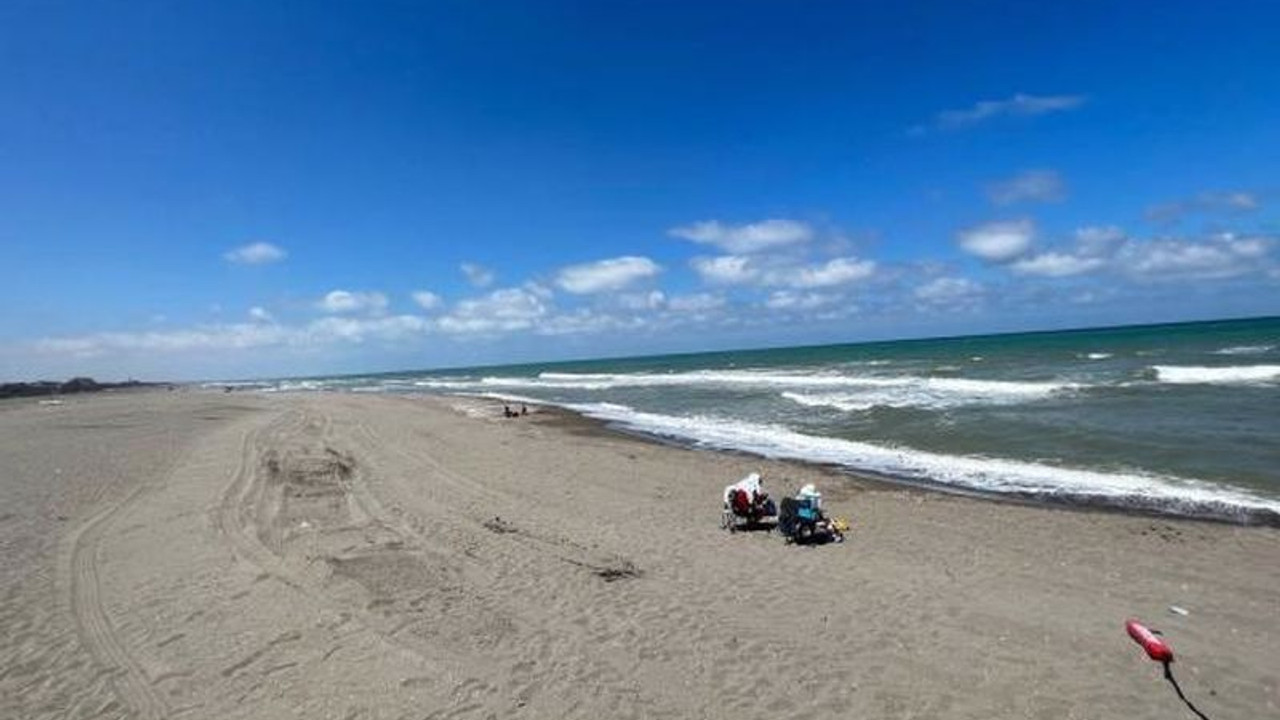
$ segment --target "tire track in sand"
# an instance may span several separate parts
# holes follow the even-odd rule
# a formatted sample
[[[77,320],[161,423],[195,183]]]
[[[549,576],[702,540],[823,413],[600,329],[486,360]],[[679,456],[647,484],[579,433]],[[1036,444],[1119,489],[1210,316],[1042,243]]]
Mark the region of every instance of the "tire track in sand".
[[[274,447],[284,447],[292,436],[311,428],[317,429],[322,440],[329,440],[332,423],[330,417],[322,414],[318,417],[304,411],[294,411],[283,415],[259,429],[248,432],[244,437],[238,469],[211,515],[215,530],[229,542],[237,555],[263,572],[320,605],[333,608],[346,614],[355,625],[388,643],[411,653],[438,677],[448,680],[453,678],[454,672],[438,659],[424,654],[421,648],[379,628],[379,624],[368,609],[337,601],[315,585],[315,580],[291,567],[287,561],[262,542],[260,528],[265,523],[270,523],[270,518],[261,516],[265,508],[259,497],[265,491],[261,465],[264,459],[270,457]],[[396,529],[394,525],[386,524],[387,528]],[[381,507],[376,510],[381,516]]]
[[[251,520],[243,517],[244,506],[253,496],[259,485],[256,464],[262,450],[262,436],[270,429],[286,420],[288,416],[279,418],[262,429],[256,429],[246,433],[242,442],[240,460],[236,473],[226,488],[217,507],[211,515],[215,530],[231,544],[238,555],[279,581],[297,590],[303,590],[301,585],[280,559],[259,541]]]
[[[155,720],[162,720],[168,716],[167,707],[142,669],[129,653],[117,636],[103,605],[97,571],[100,543],[109,526],[122,510],[136,501],[148,488],[144,486],[138,488],[121,501],[101,511],[82,526],[72,538],[72,552],[64,571],[67,575],[71,594],[70,604],[80,639],[96,662],[111,673],[111,682],[118,697],[140,717]]]

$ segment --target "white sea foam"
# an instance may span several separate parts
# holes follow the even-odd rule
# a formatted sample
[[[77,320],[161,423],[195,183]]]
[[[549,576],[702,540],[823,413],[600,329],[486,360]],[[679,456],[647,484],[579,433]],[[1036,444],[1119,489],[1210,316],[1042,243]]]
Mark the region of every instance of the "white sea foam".
[[[962,402],[1022,401],[1044,397],[1052,393],[1078,388],[1077,384],[1061,382],[1031,382],[901,376],[850,375],[827,372],[793,373],[770,371],[736,370],[707,370],[676,373],[543,373],[536,377],[486,377],[475,380],[421,380],[414,383],[420,387],[463,391],[498,390],[576,390],[597,391],[621,388],[713,386],[795,390],[824,390],[885,391],[885,397],[896,396],[899,401],[888,404],[911,404],[910,395],[918,395],[923,403],[946,402],[945,398],[953,397]]]
[[[1113,354],[1109,353],[1099,352],[1090,352],[1085,355],[1086,359],[1093,360],[1104,360],[1113,357]]]
[[[952,378],[891,378],[868,383],[855,391],[807,393],[784,391],[781,396],[796,403],[811,407],[830,407],[847,412],[862,411],[877,407],[913,407],[931,409],[940,409],[976,405],[1007,405],[1042,400],[1057,394],[1076,389],[1077,385],[1070,383],[990,381]]]
[[[546,401],[541,399],[509,393],[487,392],[481,392],[483,393],[467,394],[471,397],[481,397],[501,401],[507,403],[521,403],[529,405],[541,405],[546,404]]]
[[[1244,490],[1188,479],[1134,472],[1102,472],[990,457],[945,455],[902,447],[890,447],[835,438],[807,435],[779,425],[753,423],[710,416],[680,417],[639,411],[614,403],[569,404],[570,409],[642,432],[685,440],[704,447],[752,452],[764,456],[834,464],[905,479],[933,482],[966,489],[1052,498],[1077,499],[1184,512],[1229,515],[1251,512],[1280,513],[1280,501],[1259,497]]]
[[[1254,345],[1250,346],[1237,346],[1222,348],[1213,352],[1213,354],[1220,355],[1234,356],[1239,355],[1251,355],[1264,354],[1274,349],[1275,345]]]
[[[1175,384],[1254,384],[1280,381],[1280,365],[1229,366],[1225,367],[1181,366],[1162,366],[1158,365],[1151,368],[1159,382]]]
[[[278,391],[282,392],[299,391],[312,391],[321,390],[328,386],[324,381],[314,380],[287,380],[279,382],[274,388],[267,388],[266,391]]]

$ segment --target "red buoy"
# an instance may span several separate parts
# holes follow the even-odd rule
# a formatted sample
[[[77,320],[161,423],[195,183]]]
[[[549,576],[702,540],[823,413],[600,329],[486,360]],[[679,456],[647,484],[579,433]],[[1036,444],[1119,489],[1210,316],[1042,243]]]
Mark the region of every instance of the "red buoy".
[[[1126,622],[1126,630],[1133,640],[1141,646],[1152,660],[1164,663],[1173,662],[1174,658],[1172,649],[1164,640],[1136,620],[1131,619]]]

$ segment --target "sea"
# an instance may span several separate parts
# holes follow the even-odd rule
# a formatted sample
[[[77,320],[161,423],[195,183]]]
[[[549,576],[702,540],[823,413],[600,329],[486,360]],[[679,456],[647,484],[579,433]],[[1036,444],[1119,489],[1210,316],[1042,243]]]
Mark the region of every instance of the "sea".
[[[1092,506],[1280,526],[1280,318],[1253,319],[765,349],[325,377],[291,378],[243,383],[263,391],[330,391],[467,396],[558,406],[605,422],[617,428],[677,443],[830,465],[886,480],[947,491],[1065,505]]]

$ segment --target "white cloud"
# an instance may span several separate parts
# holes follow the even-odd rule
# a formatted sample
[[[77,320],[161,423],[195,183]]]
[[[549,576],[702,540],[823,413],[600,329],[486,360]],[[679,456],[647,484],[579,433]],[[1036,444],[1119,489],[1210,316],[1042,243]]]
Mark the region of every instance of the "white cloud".
[[[1104,259],[1097,257],[1085,257],[1066,253],[1052,252],[1047,252],[1035,256],[1019,259],[1010,265],[1011,269],[1019,274],[1049,277],[1065,277],[1088,273],[1104,267],[1106,263]]]
[[[337,340],[353,343],[360,343],[370,339],[391,342],[400,341],[429,332],[432,326],[428,319],[413,315],[399,315],[386,317],[368,318],[328,317],[316,320],[301,330],[300,334],[308,344],[325,344]]]
[[[1202,241],[1171,239],[1127,243],[1117,254],[1116,260],[1122,269],[1141,280],[1217,279],[1235,277],[1267,269],[1264,263],[1275,242],[1269,238],[1253,237],[1241,238],[1228,233]]]
[[[252,265],[266,264],[283,260],[287,255],[286,251],[272,244],[264,242],[255,242],[224,253],[224,259],[235,264]]]
[[[537,320],[548,315],[550,311],[539,293],[527,288],[506,288],[494,291],[484,297],[465,300],[458,303],[450,313],[439,318],[437,325],[441,331],[452,334],[489,334],[522,330],[532,328]]]
[[[367,292],[339,290],[335,290],[328,293],[318,304],[321,309],[330,313],[344,313],[357,312],[380,313],[386,310],[389,304],[387,296],[379,292]]]
[[[437,308],[442,304],[442,300],[440,296],[430,291],[421,290],[410,293],[412,300],[421,308],[427,310],[432,310]]]
[[[698,293],[696,294],[672,296],[668,302],[668,306],[673,312],[690,313],[703,313],[722,308],[727,304],[724,297],[708,293]]]
[[[839,300],[839,296],[830,294],[814,292],[799,292],[791,290],[781,290],[772,292],[765,301],[765,307],[776,310],[810,310],[833,304]]]
[[[279,326],[259,323],[236,323],[212,325],[180,330],[147,332],[106,332],[71,338],[48,338],[36,341],[35,349],[39,352],[80,357],[91,357],[112,352],[129,351],[154,352],[177,352],[200,350],[246,349],[278,344],[288,340],[288,332]]]
[[[76,337],[39,339],[30,346],[36,353],[80,359],[112,355],[116,356],[201,353],[207,355],[276,347],[312,348],[328,346],[337,343],[356,344],[371,340],[401,342],[430,332],[432,326],[427,318],[409,315],[372,318],[324,317],[301,326],[287,326],[272,322],[217,323],[167,331],[137,332],[105,332]]]
[[[768,284],[787,286],[797,288],[821,288],[841,285],[871,277],[875,273],[876,265],[874,261],[858,259],[854,257],[843,257],[834,259],[815,265],[778,268],[766,273],[765,280]]]
[[[1080,253],[1091,256],[1095,256],[1109,254],[1125,240],[1126,234],[1117,226],[1086,226],[1075,230],[1075,238]]]
[[[254,306],[249,309],[248,314],[252,320],[260,322],[274,322],[274,318],[270,312],[259,306]]]
[[[594,312],[586,309],[580,309],[572,313],[556,315],[539,322],[535,330],[538,335],[554,336],[597,333],[620,329],[635,329],[645,326],[645,321],[636,318],[626,319],[607,314]]]
[[[640,280],[653,277],[661,272],[661,267],[646,257],[632,256],[624,256],[599,261],[574,265],[561,269],[557,275],[556,284],[563,289],[574,294],[590,294],[620,290]]]
[[[460,264],[460,270],[466,277],[469,283],[478,288],[483,288],[487,287],[493,283],[495,279],[495,273],[491,270],[478,264],[467,262]]]
[[[813,236],[813,230],[807,223],[786,219],[769,219],[760,222],[735,226],[723,224],[715,220],[698,222],[688,226],[674,228],[668,231],[669,235],[702,244],[712,245],[732,254],[747,254],[808,242]]]
[[[992,203],[1001,207],[1022,202],[1057,202],[1063,200],[1066,195],[1065,183],[1058,172],[1051,170],[1028,170],[1011,178],[991,183],[986,188],[987,194]]]
[[[706,283],[721,285],[736,285],[753,284],[799,288],[819,288],[840,285],[871,277],[876,271],[876,262],[868,260],[861,260],[855,257],[842,257],[811,265],[797,265],[786,259],[730,255],[709,258],[703,257],[691,259],[690,264]]]
[[[1146,211],[1146,219],[1156,223],[1173,223],[1192,213],[1207,213],[1237,214],[1257,211],[1262,205],[1256,194],[1250,192],[1249,191],[1204,192],[1192,197],[1150,206]]]
[[[1034,224],[1028,219],[990,222],[963,230],[958,233],[958,241],[963,250],[986,261],[998,263],[1008,262],[1024,254],[1030,248],[1035,232]]]
[[[948,110],[938,113],[932,126],[942,129],[955,129],[975,125],[985,121],[1001,117],[1020,116],[1034,116],[1077,109],[1088,100],[1085,96],[1075,95],[1037,96],[1019,93],[1002,100],[979,101],[969,108]],[[922,126],[917,126],[912,132],[919,133],[926,129]]]
[[[1210,194],[1210,201],[1222,207],[1240,211],[1251,211],[1259,209],[1261,205],[1255,194],[1246,192],[1231,192],[1227,193]]]
[[[659,290],[653,290],[647,293],[627,293],[617,296],[617,301],[623,308],[631,310],[654,310],[660,308],[665,304],[667,299],[665,293]]]
[[[953,309],[969,309],[982,301],[986,291],[981,284],[967,278],[947,277],[938,277],[915,289],[914,295],[917,300],[929,307]]]
[[[704,257],[698,257],[691,260],[690,264],[693,268],[706,282],[725,285],[750,283],[756,279],[760,274],[759,270],[752,265],[750,258],[742,256],[729,255],[708,258]]]

